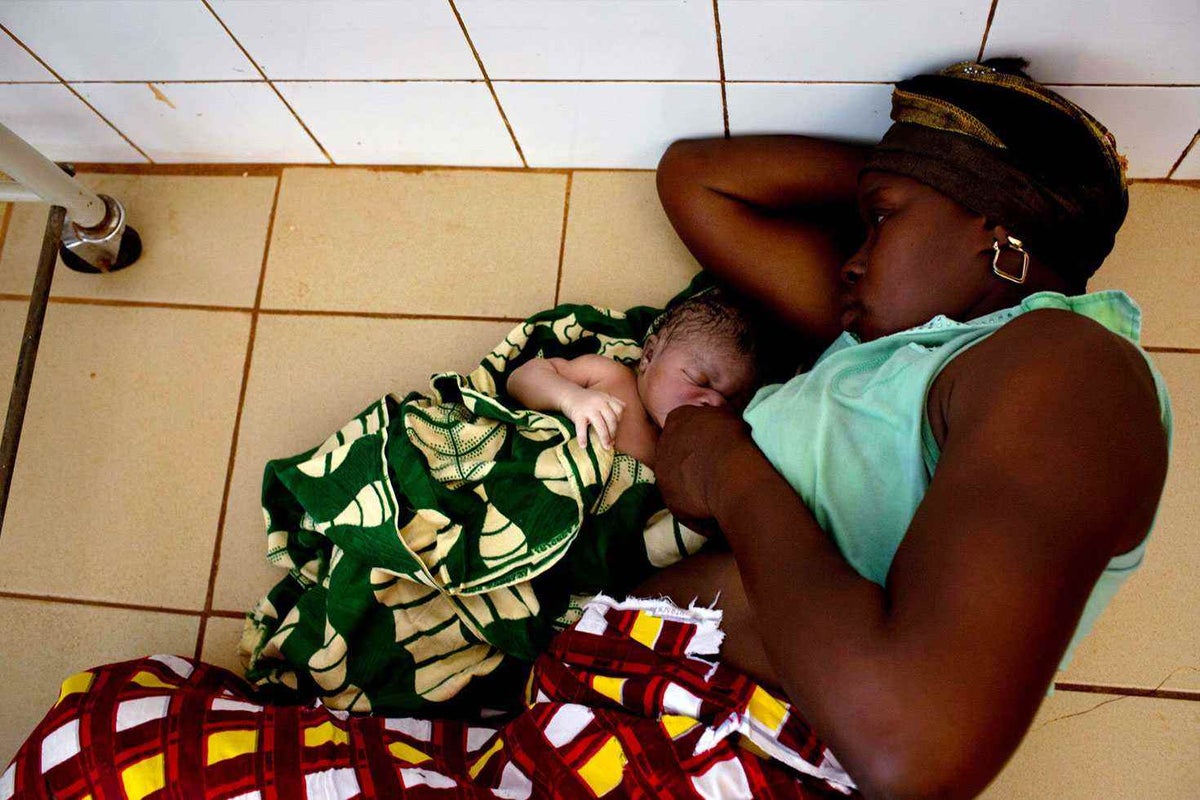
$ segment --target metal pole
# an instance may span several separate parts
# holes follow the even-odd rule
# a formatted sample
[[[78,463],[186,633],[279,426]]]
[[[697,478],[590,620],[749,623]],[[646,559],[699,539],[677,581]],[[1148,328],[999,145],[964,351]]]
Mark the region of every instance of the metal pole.
[[[66,211],[60,206],[53,206],[49,214],[23,336],[0,449],[0,534],[3,526],[15,462],[50,290]]]
[[[106,218],[108,210],[103,199],[81,185],[55,164],[5,126],[0,123],[0,169],[18,183],[27,188],[52,205],[60,205],[66,208],[72,222],[84,228],[98,227]]]

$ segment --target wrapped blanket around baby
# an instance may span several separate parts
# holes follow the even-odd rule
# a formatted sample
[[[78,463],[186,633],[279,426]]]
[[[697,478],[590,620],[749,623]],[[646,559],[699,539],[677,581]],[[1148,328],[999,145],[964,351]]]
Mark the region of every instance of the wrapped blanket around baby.
[[[642,307],[621,312],[566,304],[522,322],[470,375],[433,375],[430,392],[380,398],[318,448],[267,464],[262,494],[270,560],[290,573],[249,613],[242,645],[252,682],[321,699],[331,707],[355,711],[452,713],[509,695],[555,631],[575,621],[581,599],[599,591],[624,592],[656,570],[698,550],[705,538],[675,522],[663,504],[651,471],[632,457],[602,448],[595,437],[582,449],[566,416],[519,409],[504,392],[508,374],[530,358],[600,354],[631,365],[641,356],[640,343],[658,310]]]

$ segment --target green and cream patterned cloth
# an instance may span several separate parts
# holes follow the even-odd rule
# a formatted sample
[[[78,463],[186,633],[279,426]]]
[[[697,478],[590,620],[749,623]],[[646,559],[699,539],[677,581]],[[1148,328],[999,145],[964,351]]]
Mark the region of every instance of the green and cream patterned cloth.
[[[248,615],[241,649],[249,664],[247,677],[286,696],[318,697],[330,707],[358,712],[438,712],[497,704],[556,630],[571,623],[583,600],[599,591],[624,592],[656,570],[700,549],[706,539],[677,523],[665,508],[650,469],[626,454],[605,450],[593,435],[587,448],[580,448],[566,416],[521,409],[504,393],[508,374],[532,357],[574,357],[593,352],[633,366],[641,356],[640,344],[659,310],[641,307],[622,312],[581,305],[561,305],[519,324],[469,375],[434,374],[429,392],[380,398],[316,449],[266,465],[262,495],[270,561],[289,572]]]

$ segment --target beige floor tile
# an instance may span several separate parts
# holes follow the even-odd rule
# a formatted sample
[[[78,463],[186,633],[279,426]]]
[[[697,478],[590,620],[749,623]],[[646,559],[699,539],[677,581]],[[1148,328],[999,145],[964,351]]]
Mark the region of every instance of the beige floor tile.
[[[267,308],[346,310],[419,314],[523,317],[552,305],[557,272],[566,179],[566,175],[472,171],[427,171],[416,173],[362,170],[300,169],[285,170],[272,239],[263,304]]]
[[[204,602],[248,340],[249,313],[51,304],[48,311],[0,545],[0,588],[20,592],[198,609]]]
[[[0,400],[4,401],[0,409],[7,410],[22,340],[28,305],[27,301],[0,300]],[[4,422],[0,422],[1,429]]]
[[[1143,565],[1128,581],[1099,620],[1092,634],[1081,643],[1070,669],[1058,676],[1061,681],[1118,686],[1156,687],[1170,676],[1163,688],[1200,692],[1200,627],[1196,623],[1196,609],[1200,607],[1200,539],[1195,532],[1196,519],[1200,519],[1200,354],[1156,353],[1151,355],[1167,383],[1172,401],[1175,426],[1172,459],[1158,517]]]
[[[53,282],[53,295],[141,301],[252,307],[262,266],[267,229],[277,178],[271,177],[163,176],[147,175],[83,174],[79,180],[94,190],[115,197],[125,206],[130,222],[142,238],[143,256],[127,269],[108,275],[79,274],[58,263]],[[35,271],[47,213],[44,205],[23,204],[15,208],[0,263],[0,292],[29,293]]]
[[[267,460],[290,456],[319,444],[374,400],[389,392],[403,393],[428,387],[428,376],[435,371],[468,371],[508,333],[512,324],[491,322],[395,320],[263,315],[259,320],[222,544],[214,607],[222,610],[246,611],[285,573],[267,563],[260,497],[262,473]]]
[[[684,287],[700,267],[674,231],[657,196],[654,172],[576,172],[573,177],[559,302],[581,302],[621,309],[639,305],[662,305]]]
[[[160,653],[192,657],[200,619],[194,616],[108,608],[70,604],[0,598],[0,621],[5,632],[0,644],[0,662],[3,666],[3,680],[0,684],[0,764],[7,764],[23,741],[56,701],[61,682],[72,674],[100,665]]]
[[[1130,188],[1130,208],[1126,221],[1118,234],[1113,252],[1089,284],[1089,291],[1117,288],[1127,291],[1143,309],[1143,345],[1200,348],[1200,314],[1196,314],[1197,262],[1200,245],[1200,187],[1159,184],[1133,184]]]
[[[237,647],[242,637],[244,620],[218,617],[210,617],[206,627],[201,657],[203,661],[225,668],[240,676],[243,674],[243,666],[237,654]]]
[[[1195,797],[1200,778],[1200,702],[1126,697],[1108,703],[1114,696],[1060,691],[1044,703],[1028,735],[1001,775],[981,796],[984,800],[1095,800],[1101,798],[1183,800]]]

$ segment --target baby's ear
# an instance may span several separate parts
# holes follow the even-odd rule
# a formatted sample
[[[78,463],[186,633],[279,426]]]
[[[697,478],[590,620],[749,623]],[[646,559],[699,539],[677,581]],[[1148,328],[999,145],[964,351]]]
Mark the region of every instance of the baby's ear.
[[[655,356],[659,343],[659,334],[651,334],[645,341],[643,347],[643,352],[642,357],[639,363],[639,368],[643,368],[651,363]]]

